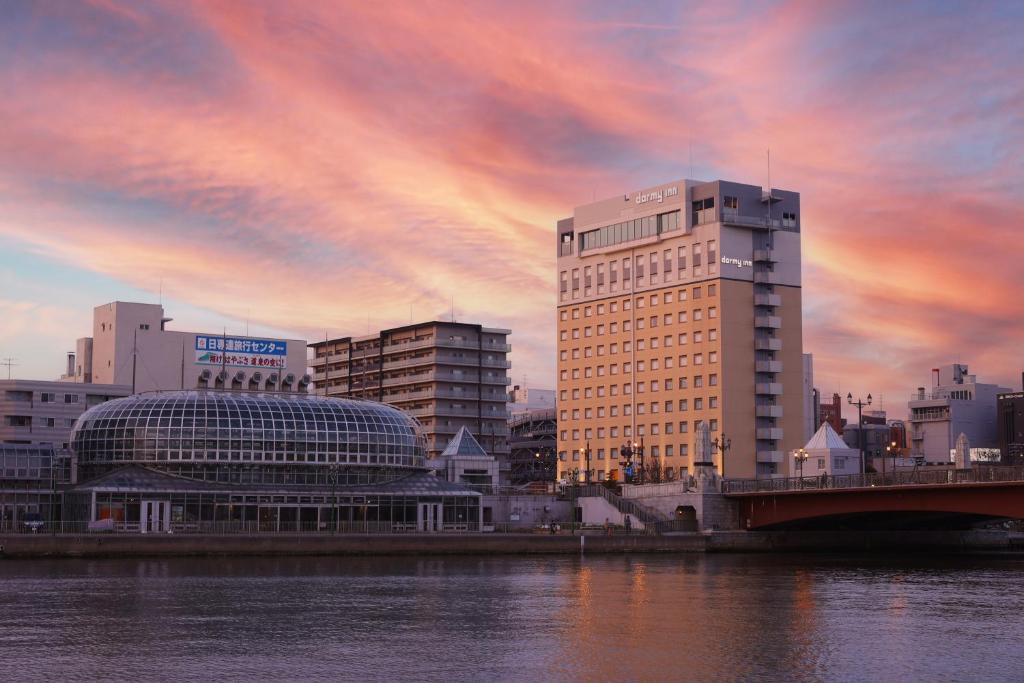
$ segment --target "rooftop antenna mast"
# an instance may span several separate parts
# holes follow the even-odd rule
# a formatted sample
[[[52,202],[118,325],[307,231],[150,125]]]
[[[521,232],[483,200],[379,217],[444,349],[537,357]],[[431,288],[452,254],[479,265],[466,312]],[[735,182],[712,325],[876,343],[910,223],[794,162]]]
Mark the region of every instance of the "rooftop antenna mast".
[[[6,366],[7,370],[8,380],[12,379],[11,378],[11,368],[18,365],[16,358],[12,357],[4,357],[0,362],[0,366]]]

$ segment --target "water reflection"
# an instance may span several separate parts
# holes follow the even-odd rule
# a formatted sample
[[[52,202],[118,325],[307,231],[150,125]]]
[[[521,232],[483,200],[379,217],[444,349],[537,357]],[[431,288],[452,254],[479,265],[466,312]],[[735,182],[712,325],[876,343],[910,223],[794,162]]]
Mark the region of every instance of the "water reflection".
[[[406,680],[833,680],[956,679],[1015,680],[1024,660],[1017,647],[1024,634],[1024,562],[1014,558],[731,556],[666,556],[494,558],[256,558],[0,562],[0,656],[16,680],[82,680],[100,678],[160,680],[373,679]]]

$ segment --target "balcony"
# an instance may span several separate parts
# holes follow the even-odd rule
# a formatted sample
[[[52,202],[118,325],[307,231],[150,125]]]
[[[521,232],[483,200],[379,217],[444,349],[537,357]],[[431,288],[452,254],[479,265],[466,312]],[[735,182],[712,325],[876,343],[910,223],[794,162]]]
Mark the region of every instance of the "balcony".
[[[777,273],[765,271],[755,271],[753,275],[753,282],[757,284],[775,285],[781,283]]]
[[[753,252],[753,262],[771,263],[775,263],[776,259],[773,254],[773,251],[768,249],[755,249]]]
[[[511,346],[507,344],[493,344],[485,343],[481,345],[479,341],[436,339],[432,338],[421,340],[388,344],[384,348],[385,355],[399,353],[403,351],[434,347],[468,349],[507,353],[511,351]]]
[[[761,405],[756,407],[756,416],[764,418],[783,418],[783,407],[776,405]]]
[[[756,431],[756,438],[762,440],[781,440],[783,437],[783,428],[758,428]]]
[[[781,395],[783,392],[783,385],[780,383],[757,383],[755,386],[755,393],[761,395]]]
[[[784,462],[784,453],[779,450],[758,450],[756,453],[756,461],[760,463],[773,463],[780,464]]]
[[[765,373],[781,373],[783,365],[781,361],[756,361],[755,366],[756,372]]]
[[[755,294],[754,300],[754,304],[758,306],[769,306],[774,307],[781,306],[781,296],[776,294]]]
[[[782,340],[780,339],[769,337],[755,338],[755,349],[761,351],[781,351],[782,347]]]
[[[755,328],[770,329],[779,329],[782,324],[782,319],[778,316],[755,316]]]

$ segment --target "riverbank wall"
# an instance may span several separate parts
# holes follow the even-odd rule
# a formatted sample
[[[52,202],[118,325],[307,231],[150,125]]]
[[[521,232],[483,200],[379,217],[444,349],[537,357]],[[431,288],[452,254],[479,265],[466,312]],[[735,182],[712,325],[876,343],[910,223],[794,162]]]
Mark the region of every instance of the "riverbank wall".
[[[174,556],[418,555],[491,555],[671,553],[896,552],[919,551],[965,552],[1024,550],[1024,538],[1004,531],[973,530],[969,531],[922,531],[722,532],[655,535],[618,535],[588,534],[584,536],[535,534],[339,535],[334,536],[302,535],[74,535],[18,534],[0,535],[0,558]]]

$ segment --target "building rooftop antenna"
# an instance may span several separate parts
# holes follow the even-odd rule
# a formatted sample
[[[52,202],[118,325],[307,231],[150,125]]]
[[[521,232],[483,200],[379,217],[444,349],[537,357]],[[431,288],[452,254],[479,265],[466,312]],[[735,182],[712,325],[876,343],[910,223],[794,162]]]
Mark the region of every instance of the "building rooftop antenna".
[[[12,357],[6,357],[0,360],[0,366],[6,366],[7,370],[7,379],[10,380],[11,378],[11,368],[18,365],[16,358]]]

